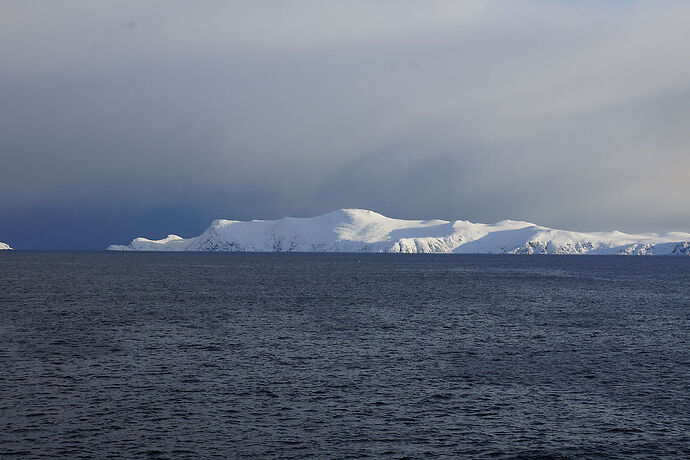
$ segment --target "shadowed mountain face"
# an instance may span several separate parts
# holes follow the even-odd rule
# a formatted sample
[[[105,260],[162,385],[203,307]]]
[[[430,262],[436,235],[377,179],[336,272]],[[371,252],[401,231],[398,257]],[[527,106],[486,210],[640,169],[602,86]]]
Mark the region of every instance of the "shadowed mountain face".
[[[642,234],[636,235],[619,232],[596,232],[588,233],[551,229],[527,222],[506,220],[493,224],[472,223],[467,221],[419,220],[392,219],[372,211],[359,209],[342,209],[312,218],[286,218],[275,220],[262,220],[242,221],[220,219],[213,221],[206,231],[196,237],[185,239],[174,234],[160,240],[137,238],[128,245],[111,245],[108,250],[135,251],[241,251],[264,252],[364,252],[427,253],[585,254],[690,255],[690,233]]]

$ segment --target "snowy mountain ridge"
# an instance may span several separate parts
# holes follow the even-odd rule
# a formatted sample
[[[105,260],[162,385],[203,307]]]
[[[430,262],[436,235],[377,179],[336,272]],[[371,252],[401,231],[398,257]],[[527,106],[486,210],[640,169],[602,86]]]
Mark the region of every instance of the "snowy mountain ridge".
[[[12,250],[12,249],[8,244],[0,242],[0,250]]]
[[[437,220],[408,220],[389,218],[373,211],[358,209],[342,209],[308,219],[287,217],[276,220],[262,220],[242,221],[217,219],[199,236],[185,239],[174,234],[160,240],[137,238],[127,245],[110,245],[108,251],[205,251],[296,252],[380,252],[403,253],[481,253],[504,254],[610,254],[633,255],[690,255],[690,233],[683,232],[628,234],[617,231],[607,232],[576,232],[547,228],[529,222],[506,220],[493,224],[474,223],[462,220],[451,221]]]

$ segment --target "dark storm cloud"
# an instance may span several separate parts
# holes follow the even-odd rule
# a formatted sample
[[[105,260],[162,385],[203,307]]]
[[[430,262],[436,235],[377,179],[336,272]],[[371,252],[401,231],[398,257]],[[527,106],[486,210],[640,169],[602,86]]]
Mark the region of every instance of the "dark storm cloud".
[[[188,236],[201,231],[212,218],[273,218],[288,215],[313,215],[341,207],[366,207],[397,217],[454,218],[488,221],[512,218],[572,229],[683,230],[690,228],[690,216],[681,204],[689,194],[690,96],[690,6],[679,2],[261,2],[69,2],[3,2],[0,22],[0,239],[20,248],[72,247],[95,248],[141,235],[157,237],[173,231]]]

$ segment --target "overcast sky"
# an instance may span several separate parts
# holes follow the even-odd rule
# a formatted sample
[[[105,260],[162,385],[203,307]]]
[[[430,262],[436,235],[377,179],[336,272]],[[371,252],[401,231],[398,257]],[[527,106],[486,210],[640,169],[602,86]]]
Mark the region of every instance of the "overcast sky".
[[[665,1],[300,1],[280,2],[234,1],[1,1],[0,9],[0,239],[20,249],[99,249],[140,236],[159,238],[173,232],[189,238],[202,232],[213,218],[250,219],[316,215],[346,206],[372,209],[392,217],[462,219],[485,222],[511,218],[572,230],[690,231],[690,2]]]

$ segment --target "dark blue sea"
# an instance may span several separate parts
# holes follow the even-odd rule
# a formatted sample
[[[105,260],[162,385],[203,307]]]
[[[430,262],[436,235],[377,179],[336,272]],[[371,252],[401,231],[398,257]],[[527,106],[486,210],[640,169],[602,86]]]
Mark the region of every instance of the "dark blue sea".
[[[600,256],[464,256],[460,255],[63,253],[9,252],[0,253],[0,457],[89,458],[115,457],[218,458],[686,458],[690,456],[690,258]]]

